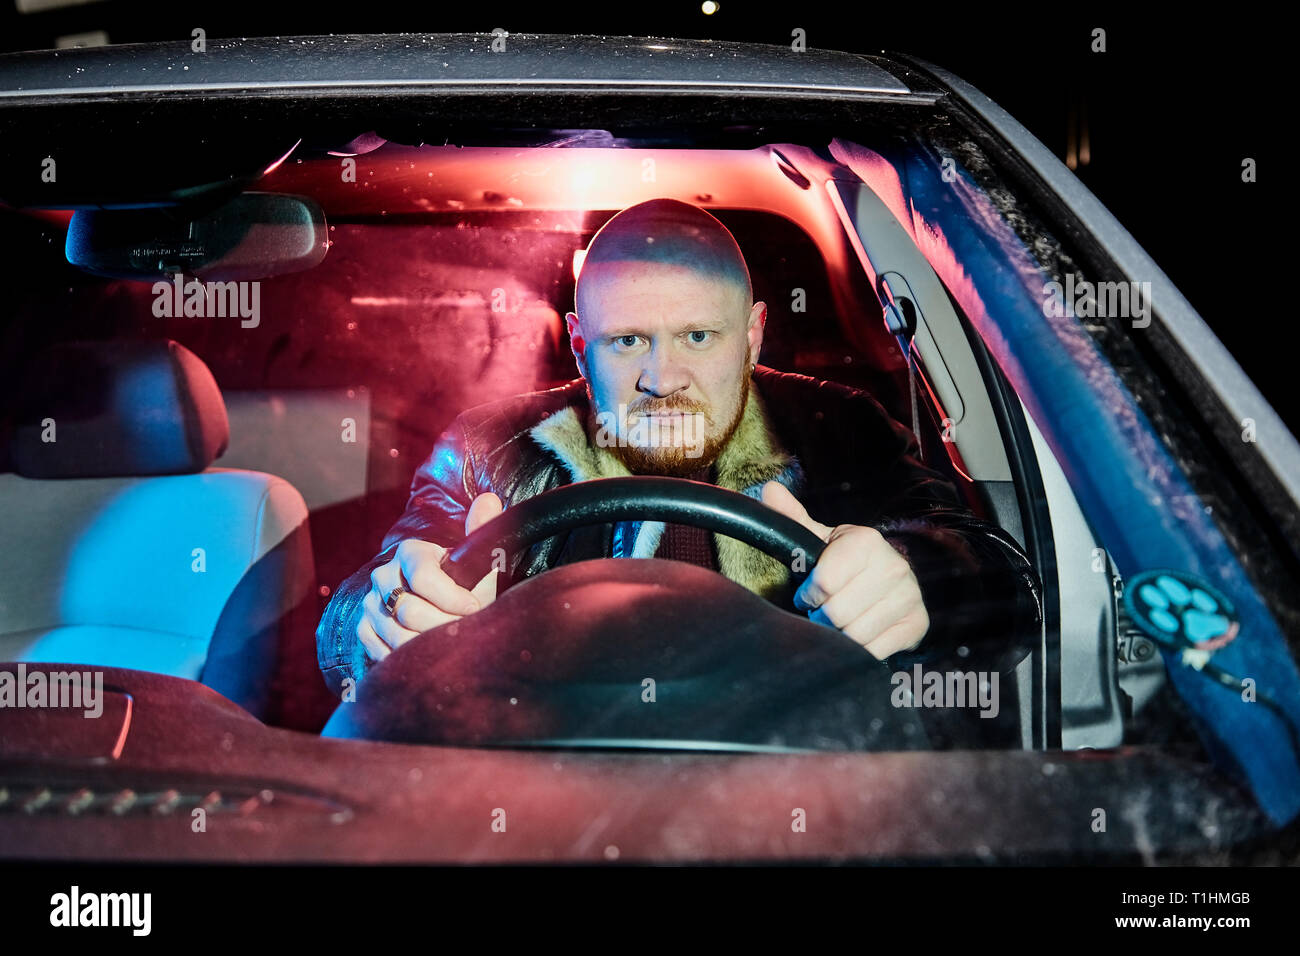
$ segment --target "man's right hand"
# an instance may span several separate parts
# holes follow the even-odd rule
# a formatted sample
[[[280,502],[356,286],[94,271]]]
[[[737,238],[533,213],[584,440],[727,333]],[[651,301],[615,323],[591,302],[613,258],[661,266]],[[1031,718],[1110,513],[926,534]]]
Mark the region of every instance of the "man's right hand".
[[[495,599],[497,569],[490,570],[472,591],[459,586],[443,571],[440,562],[447,549],[432,543],[416,539],[406,539],[399,544],[391,560],[371,573],[372,587],[363,600],[363,612],[356,634],[371,661],[380,661],[395,649],[424,631],[475,612]],[[503,506],[496,494],[486,493],[475,497],[466,516],[466,535],[502,512]],[[399,595],[393,615],[385,607],[385,601],[392,590],[400,585],[408,591]]]

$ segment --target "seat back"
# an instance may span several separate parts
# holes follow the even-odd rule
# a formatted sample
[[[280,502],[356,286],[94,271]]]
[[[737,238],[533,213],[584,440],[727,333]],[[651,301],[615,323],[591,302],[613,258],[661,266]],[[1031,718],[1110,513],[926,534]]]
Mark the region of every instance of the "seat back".
[[[15,473],[0,475],[0,498],[6,518],[0,525],[0,659],[133,668],[202,681],[260,717],[269,716],[283,647],[293,628],[311,627],[314,581],[306,507],[299,493],[284,479],[258,472],[209,467],[229,441],[224,403],[210,372],[195,355],[174,342],[62,345],[34,365],[10,446]]]

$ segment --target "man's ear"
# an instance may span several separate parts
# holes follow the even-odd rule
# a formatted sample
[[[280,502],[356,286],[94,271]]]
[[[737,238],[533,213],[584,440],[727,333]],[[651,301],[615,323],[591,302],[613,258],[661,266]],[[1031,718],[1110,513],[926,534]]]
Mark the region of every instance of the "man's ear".
[[[764,330],[768,309],[764,302],[756,301],[752,306],[748,320],[747,336],[750,350],[750,358],[751,362],[757,362],[760,354],[764,335]]]
[[[578,316],[573,312],[568,312],[565,317],[567,330],[569,335],[571,351],[574,356],[580,375],[586,380],[587,374],[585,360],[585,351],[588,344],[582,334]]]

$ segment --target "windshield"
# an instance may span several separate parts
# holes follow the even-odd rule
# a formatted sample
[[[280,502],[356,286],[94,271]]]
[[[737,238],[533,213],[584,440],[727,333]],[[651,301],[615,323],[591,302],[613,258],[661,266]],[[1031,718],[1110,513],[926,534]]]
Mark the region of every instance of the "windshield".
[[[1134,748],[1184,761],[1198,781],[1226,763],[1206,748],[1188,697],[1169,676],[1163,632],[1209,653],[1238,637],[1241,600],[1194,567],[1123,576],[1128,545],[1097,519],[1098,478],[1080,471],[1048,391],[1019,373],[960,239],[889,171],[910,161],[897,145],[836,139],[725,148],[404,146],[375,137],[331,149],[300,147],[243,192],[253,215],[274,218],[275,239],[258,245],[220,193],[148,220],[136,210],[6,210],[0,222],[27,279],[10,310],[3,353],[8,465],[2,484],[12,541],[40,542],[10,567],[0,645],[6,665],[98,674],[110,719],[129,671],[166,676],[212,689],[261,723],[317,742],[324,737],[449,749],[774,753],[928,751],[1055,753]],[[781,517],[739,520],[735,501],[666,505],[633,495],[617,514],[597,508],[621,487],[593,484],[561,528],[498,546],[487,580],[452,584],[443,557],[493,519],[567,486],[639,476],[709,484]],[[69,753],[54,724],[26,723],[4,745],[26,761]],[[670,430],[666,445],[712,449],[668,468],[653,440],[635,457],[637,417]],[[122,736],[110,727],[72,753],[121,752]],[[628,244],[629,234],[694,252],[651,255]],[[162,222],[210,244],[181,250]],[[818,554],[786,547],[802,531]],[[575,142],[616,142],[601,130]],[[698,419],[700,445],[681,436]],[[1127,303],[1141,320],[1141,289]]]

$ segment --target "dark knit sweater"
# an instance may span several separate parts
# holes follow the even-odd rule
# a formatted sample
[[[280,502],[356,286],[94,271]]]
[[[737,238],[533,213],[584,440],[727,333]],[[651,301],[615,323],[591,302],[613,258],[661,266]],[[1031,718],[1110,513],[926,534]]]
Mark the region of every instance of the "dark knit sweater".
[[[656,558],[682,561],[702,566],[715,571],[719,569],[712,532],[695,526],[667,523],[655,554]],[[713,483],[710,468],[706,467],[687,477],[691,480]]]

